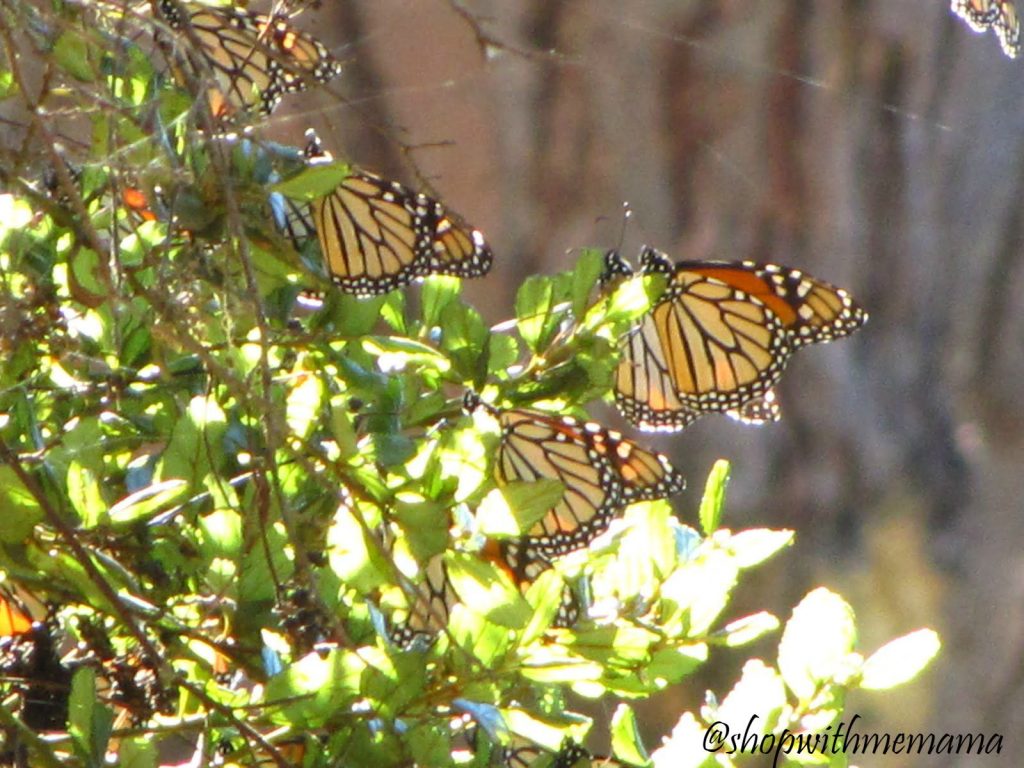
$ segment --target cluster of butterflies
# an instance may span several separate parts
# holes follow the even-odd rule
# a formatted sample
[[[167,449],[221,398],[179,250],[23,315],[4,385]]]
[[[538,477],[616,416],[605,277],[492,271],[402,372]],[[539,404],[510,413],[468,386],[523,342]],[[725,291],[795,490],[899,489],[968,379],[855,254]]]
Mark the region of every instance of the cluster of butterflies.
[[[976,32],[994,30],[1006,55],[1011,58],[1017,58],[1022,51],[1020,17],[1013,0],[951,0],[951,10],[962,19]]]
[[[672,264],[665,255],[646,247],[641,256],[642,273],[664,273],[668,285],[658,302],[621,340],[621,359],[615,374],[614,393],[619,410],[642,431],[680,430],[707,413],[724,413],[745,423],[759,424],[781,417],[774,389],[791,355],[801,347],[846,336],[865,324],[867,315],[844,290],[802,272],[774,265],[697,261]],[[468,411],[485,410],[498,420],[502,432],[494,459],[494,479],[498,486],[549,479],[558,480],[564,489],[558,502],[518,540],[486,553],[519,583],[528,583],[557,557],[586,548],[629,503],[668,497],[685,489],[685,480],[664,455],[650,450],[606,427],[528,408],[494,409],[472,394],[465,399]],[[404,642],[415,634],[439,631],[454,596],[439,567],[427,568],[427,604],[444,608],[427,613],[443,620],[402,626],[397,636]],[[634,272],[616,252],[606,255],[605,284]],[[569,602],[559,619],[573,623],[579,611]]]
[[[74,671],[83,667],[93,670],[104,699],[121,708],[115,727],[146,724],[156,712],[166,716],[174,714],[178,705],[177,692],[158,676],[158,660],[147,657],[136,648],[114,648],[110,638],[98,623],[78,621],[79,643],[69,652],[57,618],[57,605],[50,604],[43,610],[33,596],[20,590],[12,591],[2,588],[0,592],[0,680],[3,684],[4,707],[17,712],[22,723],[36,733],[64,730],[67,726]],[[25,741],[15,728],[0,727],[0,766],[32,765]],[[29,598],[38,610],[32,609],[24,597]],[[43,616],[39,619],[33,619],[34,612]]]

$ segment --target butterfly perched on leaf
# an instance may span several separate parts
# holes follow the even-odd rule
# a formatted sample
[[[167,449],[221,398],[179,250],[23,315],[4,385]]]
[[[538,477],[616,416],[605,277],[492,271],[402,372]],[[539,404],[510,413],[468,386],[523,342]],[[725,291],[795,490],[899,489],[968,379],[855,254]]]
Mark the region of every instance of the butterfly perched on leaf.
[[[449,275],[465,278],[481,277],[490,270],[493,256],[481,232],[467,225],[441,203],[423,194],[359,168],[351,167],[343,179],[330,191],[306,204],[289,201],[285,215],[276,217],[279,228],[301,252],[306,239],[317,239],[327,276],[343,291],[358,295],[383,294],[430,275]],[[333,164],[333,157],[323,150],[315,132],[309,131],[306,155],[311,165]]]
[[[982,32],[994,28],[1004,52],[1009,58],[1017,58],[1021,52],[1021,39],[1020,18],[1013,0],[951,0],[951,10],[962,19],[976,32]]]
[[[453,612],[458,604],[462,603],[475,613],[488,614],[492,606],[466,600],[458,591],[449,568],[451,562],[443,552],[432,556],[421,568],[418,580],[404,584],[407,596],[411,596],[406,609],[401,616],[393,615],[387,630],[387,637],[400,648],[412,648],[421,639],[428,643],[448,628]],[[540,573],[551,566],[547,561],[538,559],[528,560],[526,554],[516,547],[507,546],[504,542],[490,541],[477,553],[461,553],[462,564],[457,566],[471,579],[496,572],[479,566],[489,564],[508,579],[508,583],[523,594]],[[557,613],[553,618],[552,627],[568,627],[575,623],[580,613],[576,599],[568,585],[563,587]],[[384,536],[385,549],[391,549],[387,542],[391,537]],[[479,581],[486,588],[491,582]],[[477,567],[471,567],[474,560],[478,560]]]
[[[644,274],[662,273],[669,281],[660,299],[621,340],[621,359],[615,373],[614,391],[617,407],[635,425],[649,431],[679,431],[706,413],[722,412],[742,422],[758,424],[780,418],[774,388],[795,349],[849,335],[867,322],[867,315],[846,291],[798,270],[776,265],[747,262],[688,261],[673,265],[664,254],[645,247],[640,258]],[[604,282],[633,272],[616,252],[607,254]]]
[[[198,75],[201,79],[212,73],[214,82],[205,89],[214,119],[230,119],[240,111],[270,116],[284,94],[306,90],[311,84],[327,82],[341,73],[342,66],[319,41],[295,28],[282,16],[269,16],[231,7],[180,3],[176,0],[160,0],[160,9],[169,26],[180,34],[180,40],[187,45],[193,42],[198,45]]]
[[[494,460],[494,477],[499,487],[512,483],[545,480],[559,480],[564,489],[557,503],[520,538],[517,545],[526,560],[557,557],[583,548],[608,528],[611,521],[625,506],[637,502],[665,498],[685,489],[685,480],[664,455],[644,448],[619,433],[597,424],[526,408],[492,409],[471,394],[466,399],[467,409],[485,408],[497,419],[502,433]]]

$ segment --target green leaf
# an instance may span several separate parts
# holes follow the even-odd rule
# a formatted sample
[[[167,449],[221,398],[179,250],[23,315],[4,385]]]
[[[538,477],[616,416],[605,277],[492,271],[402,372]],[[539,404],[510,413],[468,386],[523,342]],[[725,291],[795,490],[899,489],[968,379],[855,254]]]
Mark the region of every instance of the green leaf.
[[[686,712],[680,717],[664,744],[652,754],[655,766],[664,766],[674,768],[700,768],[704,766],[732,766],[732,762],[718,762],[715,756],[723,747],[727,749],[729,744],[715,740],[716,730],[709,731],[706,725],[700,723],[692,713]],[[726,754],[719,759],[726,760]]]
[[[89,529],[109,522],[109,512],[101,492],[98,478],[92,470],[76,461],[72,461],[68,468],[67,479],[67,491],[69,500],[77,513],[83,527]]]
[[[710,535],[718,528],[722,513],[730,471],[730,464],[724,460],[717,460],[708,476],[703,497],[700,504],[699,517],[701,528],[705,535]]]
[[[409,437],[401,434],[381,433],[375,433],[372,439],[376,459],[383,467],[399,467],[415,455],[416,451],[416,442]]]
[[[929,629],[921,629],[889,642],[866,659],[863,666],[863,675],[860,687],[871,690],[886,690],[900,685],[913,679],[934,659],[942,646],[938,634]]]
[[[567,739],[578,742],[582,739],[590,721],[578,716],[573,717],[567,713],[558,719],[547,717],[543,718],[530,711],[515,707],[500,710],[502,718],[511,733],[554,752],[558,751]]]
[[[435,724],[429,723],[420,725],[415,725],[408,731],[408,741],[415,765],[444,765],[450,763],[451,759],[452,745],[451,736],[443,730],[437,728]]]
[[[411,365],[418,365],[443,373],[448,371],[451,365],[448,359],[433,348],[420,342],[400,337],[383,337],[378,336],[363,339],[362,346],[368,353],[377,357],[378,364],[383,371],[395,370],[400,371]]]
[[[406,300],[406,292],[399,290],[394,290],[384,296],[384,301],[381,306],[380,317],[397,333],[403,335],[410,335],[406,322],[405,314]]]
[[[744,665],[741,679],[727,695],[720,706],[714,714],[715,719],[728,724],[733,732],[742,734],[749,724],[751,733],[768,733],[774,730],[787,703],[785,685],[777,672],[759,659],[751,659]]]
[[[631,765],[641,766],[648,765],[651,761],[642,742],[634,710],[628,705],[620,702],[612,716],[610,726],[612,742],[612,750],[615,755]]]
[[[676,610],[681,611],[688,617],[689,636],[698,637],[709,631],[712,625],[727,605],[732,590],[736,583],[738,568],[734,558],[721,551],[712,549],[673,573],[664,583],[661,591],[663,599],[676,605]]]
[[[571,297],[573,314],[576,318],[583,317],[591,291],[604,270],[604,255],[599,249],[587,248],[583,252],[572,273]]]
[[[449,356],[457,372],[464,380],[483,381],[489,357],[487,350],[491,344],[500,344],[498,337],[491,336],[478,312],[462,303],[453,301],[442,310],[440,322],[442,330],[441,347]]]
[[[319,375],[311,372],[302,371],[289,381],[290,386],[286,401],[285,417],[292,436],[304,439],[308,438],[319,423],[319,418],[323,408],[323,400],[326,394],[326,389]]]
[[[725,646],[730,647],[736,647],[750,643],[768,633],[776,630],[780,625],[778,618],[772,614],[762,611],[729,623],[723,628],[726,635]]]
[[[521,643],[526,644],[537,638],[551,626],[565,600],[572,597],[569,589],[560,573],[553,569],[546,569],[535,578],[526,592],[525,598],[534,609],[529,623],[523,632]]]
[[[452,302],[457,300],[461,293],[461,280],[455,277],[447,276],[433,276],[424,281],[421,292],[422,313],[424,325],[429,328],[436,326],[441,322],[442,313]]]
[[[137,365],[141,358],[151,350],[152,338],[149,328],[137,327],[128,332],[121,347],[120,361],[123,366],[130,367]]]
[[[447,572],[454,588],[464,606],[494,623],[514,629],[522,629],[529,623],[533,612],[518,589],[504,572],[500,571],[490,564],[466,553],[448,552],[445,557]]]
[[[91,60],[96,48],[91,46],[89,41],[76,31],[69,31],[62,34],[54,46],[53,56],[63,70],[81,82],[91,82],[95,80],[95,73],[91,64]]]
[[[561,297],[556,296],[554,283],[551,278],[535,275],[527,278],[518,291],[515,304],[518,330],[523,340],[534,353],[538,353],[547,346],[553,333],[558,327],[559,317],[553,313]]]
[[[449,543],[449,534],[446,526],[436,524],[438,520],[443,519],[449,514],[448,510],[437,503],[430,502],[422,503],[411,503],[398,501],[395,505],[393,512],[394,519],[401,529],[407,543],[417,561],[423,562],[432,556],[444,551]]]
[[[298,201],[312,201],[330,194],[351,174],[351,167],[345,163],[337,162],[313,164],[296,175],[288,179],[272,185],[271,190]]]
[[[290,665],[281,673],[270,678],[266,686],[266,700],[278,702],[288,702],[279,709],[283,716],[296,727],[319,727],[333,713],[349,705],[360,692],[360,683],[370,666],[360,655],[367,648],[360,648],[358,653],[341,650],[332,651],[323,656],[315,652],[309,654]]]
[[[359,523],[355,516],[359,512],[342,506],[335,515],[327,536],[328,550],[328,559],[331,570],[346,584],[363,593],[367,593],[387,582],[388,567],[382,557],[380,543],[368,540],[364,528]]]
[[[356,297],[333,290],[329,295],[329,301],[331,305],[331,314],[340,335],[356,338],[366,335],[372,331],[381,318],[384,306],[388,301],[388,295],[365,298]]]
[[[96,686],[96,671],[85,667],[77,669],[72,679],[71,692],[69,698],[69,733],[74,741],[76,752],[85,757],[89,765],[98,765],[102,764],[112,729],[114,718],[113,710],[98,701]]]
[[[3,525],[0,525],[0,543],[18,543],[26,540],[30,535],[35,525],[43,519],[43,512],[37,500],[29,490],[22,484],[21,480],[10,466],[0,466],[0,507],[3,511]]]
[[[179,479],[170,479],[148,486],[125,497],[109,508],[110,522],[115,525],[124,525],[151,518],[174,505],[187,495],[189,486],[186,481]]]
[[[676,549],[673,510],[666,500],[633,504],[627,508],[622,520],[629,526],[619,545],[619,557],[607,573],[615,580],[614,590],[623,597],[653,593],[664,580],[676,569]]]
[[[105,284],[103,278],[102,261],[95,251],[87,248],[80,248],[69,258],[73,291],[76,298],[89,306],[96,306],[106,294]]]
[[[708,645],[704,643],[694,643],[687,645],[683,645],[657,649],[652,656],[651,662],[645,667],[645,676],[656,682],[651,690],[659,690],[666,685],[678,683],[701,667],[708,659]]]
[[[749,529],[732,535],[728,541],[728,547],[735,557],[738,566],[745,569],[758,565],[771,557],[784,548],[792,544],[794,537],[793,531],[784,530],[778,531],[766,529]]]
[[[513,364],[519,357],[520,353],[519,345],[516,339],[511,336],[496,334],[490,336],[489,353],[487,361],[487,373],[505,376],[507,368]]]
[[[565,487],[560,481],[552,479],[543,479],[530,482],[517,481],[493,490],[487,494],[477,509],[477,519],[482,533],[489,536],[515,536],[528,531],[560,502],[565,491]]]
[[[509,628],[490,621],[480,613],[459,601],[454,607],[449,618],[447,633],[461,652],[473,658],[483,668],[494,668],[499,666],[508,655],[513,645],[514,635]]]
[[[857,635],[852,608],[838,595],[824,588],[818,588],[807,595],[794,610],[791,619],[787,622],[779,647],[779,668],[788,687],[804,702],[811,700],[823,685],[835,682],[842,684],[859,671],[860,661],[853,651]]]
[[[586,315],[582,324],[584,328],[592,331],[603,325],[610,323],[624,331],[626,324],[631,324],[647,313],[664,290],[666,279],[664,275],[653,274],[622,281],[604,301],[597,302]]]
[[[118,768],[157,768],[158,748],[156,741],[150,736],[122,738],[118,751]]]
[[[190,401],[186,413],[175,423],[170,440],[163,454],[160,479],[181,478],[193,483],[201,482],[211,470],[211,460],[218,462],[225,457],[218,449],[226,429],[226,417],[219,404],[211,398],[196,396]]]

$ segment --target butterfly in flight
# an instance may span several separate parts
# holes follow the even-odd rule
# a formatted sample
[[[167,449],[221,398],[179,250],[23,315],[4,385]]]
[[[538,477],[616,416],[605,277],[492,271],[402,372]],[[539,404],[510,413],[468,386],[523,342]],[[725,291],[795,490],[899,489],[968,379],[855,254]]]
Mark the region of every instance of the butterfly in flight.
[[[774,387],[796,348],[847,336],[866,323],[867,315],[845,291],[798,270],[771,264],[744,262],[689,261],[673,265],[664,254],[647,247],[640,254],[643,274],[665,274],[668,286],[653,307],[621,340],[621,359],[615,373],[614,392],[617,406],[630,422],[647,431],[679,431],[706,413],[723,412],[744,423],[759,424],[780,418]],[[616,252],[606,255],[605,284],[616,277],[633,273]]]

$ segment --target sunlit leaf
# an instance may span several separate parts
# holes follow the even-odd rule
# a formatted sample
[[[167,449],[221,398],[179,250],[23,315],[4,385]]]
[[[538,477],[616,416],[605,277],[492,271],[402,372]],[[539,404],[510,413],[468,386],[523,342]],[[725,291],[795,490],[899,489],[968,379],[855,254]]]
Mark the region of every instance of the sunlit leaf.
[[[116,524],[126,524],[151,518],[182,500],[187,494],[189,484],[179,479],[170,479],[148,486],[125,497],[109,508],[110,523]]]
[[[77,752],[86,758],[90,764],[99,764],[106,753],[108,741],[113,727],[114,715],[111,709],[98,700],[97,695],[95,669],[81,668],[74,673],[72,680],[68,711],[68,730],[74,741]]]
[[[861,688],[872,690],[888,690],[911,680],[919,674],[939,652],[941,645],[938,635],[930,629],[922,629],[891,641],[883,646],[864,661]]]
[[[612,741],[612,750],[615,755],[632,765],[640,766],[650,764],[650,759],[643,745],[635,712],[628,704],[619,704],[612,716],[610,726]]]
[[[702,531],[708,536],[718,528],[721,517],[725,499],[726,487],[728,483],[730,468],[729,463],[723,460],[717,460],[707,478],[704,493],[700,505],[699,517]]]
[[[453,585],[463,604],[496,624],[516,629],[524,628],[532,616],[532,610],[519,591],[503,572],[476,558],[464,553],[450,553],[446,558],[448,573]]]
[[[76,461],[72,461],[68,468],[67,479],[67,487],[68,497],[78,515],[84,528],[90,528],[109,522],[109,512],[100,490],[99,479],[92,470]]]
[[[351,174],[351,168],[347,164],[339,162],[316,164],[306,168],[297,175],[273,185],[272,190],[298,201],[311,201],[329,194]]]
[[[514,482],[493,490],[482,500],[477,510],[477,517],[481,532],[491,536],[513,536],[527,531],[550,511],[559,502],[564,492],[564,485],[559,481],[551,478],[530,482]]]
[[[723,700],[715,715],[716,720],[726,723],[732,732],[742,734],[749,728],[750,732],[759,734],[772,732],[776,726],[780,715],[787,703],[786,688],[778,673],[758,659],[751,659],[744,665],[741,678]]]
[[[30,534],[33,528],[44,516],[37,499],[23,484],[21,480],[10,466],[0,466],[0,509],[5,510],[4,524],[0,526],[0,542],[13,543],[24,541]]]
[[[787,622],[779,647],[779,668],[786,684],[803,702],[812,698],[822,685],[834,680],[843,682],[859,670],[858,658],[853,653],[856,636],[853,611],[841,597],[826,589],[820,588],[808,594],[794,610],[791,619]]]

